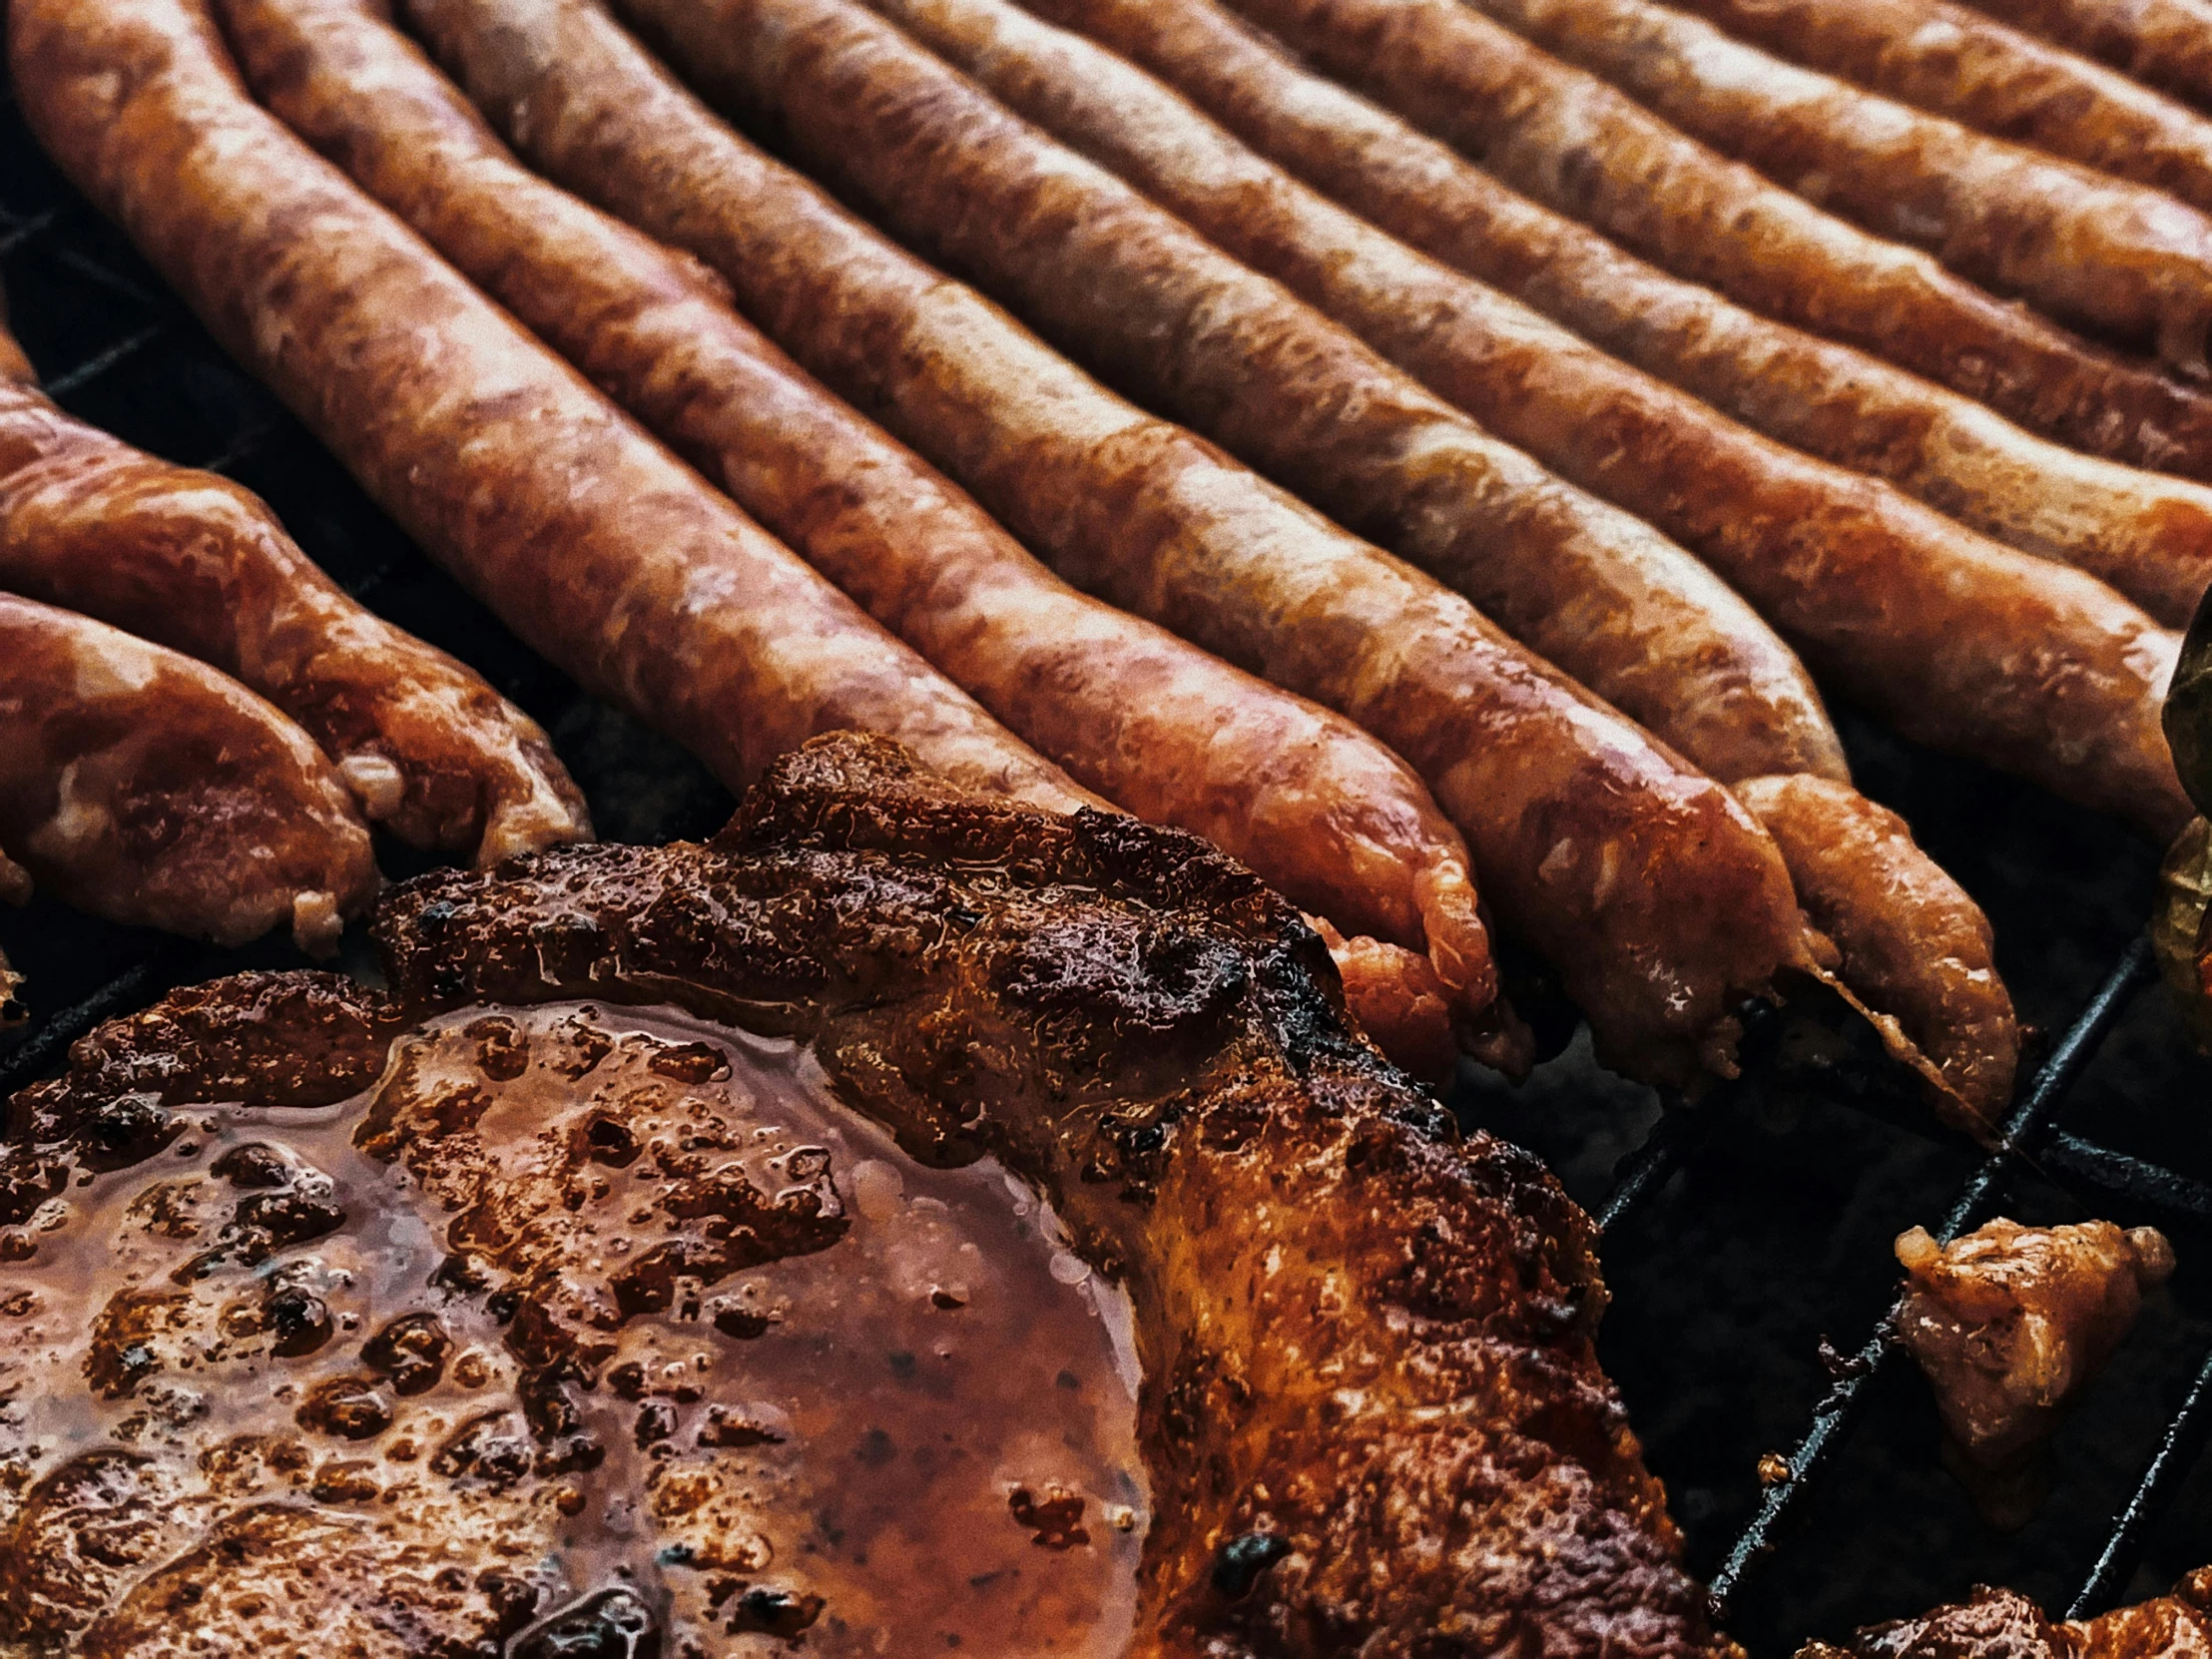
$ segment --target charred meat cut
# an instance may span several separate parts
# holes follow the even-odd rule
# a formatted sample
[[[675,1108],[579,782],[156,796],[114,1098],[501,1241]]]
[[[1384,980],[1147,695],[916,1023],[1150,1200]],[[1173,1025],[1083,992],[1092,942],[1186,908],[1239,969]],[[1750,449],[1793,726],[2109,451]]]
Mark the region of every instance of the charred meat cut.
[[[1797,1659],[2176,1659],[2212,1648],[2212,1567],[2186,1577],[2170,1594],[2083,1621],[2052,1621],[2029,1599],[2009,1590],[1978,1586],[1969,1599],[1915,1618],[1863,1629],[1843,1648],[1816,1641],[1801,1649]]]
[[[112,1654],[269,1642],[302,1617],[374,1655],[560,1651],[642,1617],[665,1654],[818,1650],[987,1587],[910,1572],[914,1524],[942,1550],[1006,1538],[1030,1591],[1084,1627],[1007,1650],[1177,1655],[1729,1653],[1676,1560],[1677,1538],[1590,1341],[1603,1300],[1589,1222],[1530,1157],[1451,1122],[1346,1026],[1325,950],[1289,905],[1196,838],[1092,812],[1061,817],[942,786],[881,741],[836,738],[787,758],[708,846],[570,848],[408,884],[379,913],[388,996],[311,974],[245,977],[182,993],[81,1043],[69,1075],[18,1096],[0,1180],[0,1306],[45,1337],[0,1336],[0,1434],[18,1479],[0,1488],[0,1637]],[[1105,1392],[1110,1366],[1070,1364],[1039,1399],[930,1394],[934,1350],[893,1348],[859,1383],[826,1365],[814,1393],[778,1391],[769,1355],[823,1312],[810,1284],[885,1285],[880,1322],[983,1319],[1016,1251],[863,1250],[867,1228],[966,1223],[940,1188],[986,1155],[1048,1198],[1058,1220],[1044,1279],[1120,1287],[1142,1376],[1128,1423],[1141,1478],[1123,1494],[1110,1414],[1060,1406]],[[909,1424],[951,1417],[988,1434],[990,1534],[967,1496],[884,1523],[869,1557],[794,1529],[831,1500],[853,1510],[919,1479]],[[830,1095],[895,1136],[895,1156],[828,1118]],[[898,1401],[903,1419],[816,1411],[826,1394]],[[1010,1361],[1073,1350],[1049,1332],[1000,1342]],[[1027,1414],[1055,1455],[1004,1426]],[[1124,1592],[1110,1566],[1142,1535]]]

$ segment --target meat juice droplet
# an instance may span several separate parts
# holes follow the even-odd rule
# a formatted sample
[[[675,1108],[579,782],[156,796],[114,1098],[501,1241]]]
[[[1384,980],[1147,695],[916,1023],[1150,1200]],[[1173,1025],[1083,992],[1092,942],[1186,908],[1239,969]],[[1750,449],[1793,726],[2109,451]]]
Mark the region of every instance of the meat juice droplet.
[[[239,1510],[272,1500],[316,1506],[353,1527],[459,1540],[470,1575],[498,1560],[540,1563],[474,1584],[460,1599],[504,1641],[568,1639],[570,1614],[648,1607],[662,1652],[781,1653],[796,1634],[816,1656],[939,1650],[991,1655],[1119,1655],[1129,1643],[1148,1496],[1135,1443],[1135,1363],[1125,1302],[1064,1245],[1048,1206],[991,1160],[950,1172],[917,1165],[874,1125],[834,1102],[813,1057],[786,1041],[738,1036],[680,1016],[562,1004],[443,1017],[403,1041],[385,1081],[359,1099],[309,1113],[204,1107],[200,1152],[99,1175],[29,1264],[0,1264],[0,1308],[25,1289],[25,1316],[0,1321],[0,1461],[18,1461],[34,1483],[79,1453],[124,1444],[168,1484],[160,1546],[134,1574],[188,1552]],[[663,1218],[664,1157],[690,1160],[667,1215],[692,1213],[740,1178],[772,1205],[833,1195],[795,1249],[668,1254],[668,1235],[711,1240],[714,1231]],[[447,1204],[450,1168],[419,1163],[420,1124],[383,1145],[365,1119],[378,1101],[464,1124],[501,1163],[500,1190],[555,1194],[529,1215],[479,1215]],[[589,1235],[559,1270],[582,1312],[554,1307],[583,1338],[549,1371],[526,1356],[546,1316],[500,1276],[511,1238],[549,1224]],[[84,1385],[94,1327],[126,1289],[148,1305],[117,1397]],[[268,1195],[301,1191],[344,1218],[336,1230],[293,1240],[267,1227]],[[152,1227],[141,1199],[157,1181],[189,1183],[166,1195]],[[243,1233],[231,1219],[249,1197],[262,1224]],[[687,1149],[725,1145],[719,1175]],[[17,1503],[0,1495],[0,1540]]]

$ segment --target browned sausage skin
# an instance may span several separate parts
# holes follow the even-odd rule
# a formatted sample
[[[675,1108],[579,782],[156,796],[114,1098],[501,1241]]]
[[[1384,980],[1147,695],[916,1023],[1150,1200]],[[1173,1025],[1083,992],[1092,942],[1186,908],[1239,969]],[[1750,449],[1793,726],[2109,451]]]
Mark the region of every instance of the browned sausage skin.
[[[208,662],[274,702],[301,725],[333,759],[365,815],[416,845],[472,853],[486,867],[516,853],[591,835],[584,804],[539,727],[465,666],[364,610],[307,560],[260,498],[226,478],[159,460],[60,410],[25,377],[0,383],[0,587],[86,614]]]
[[[9,42],[18,95],[37,135],[89,197],[120,222],[229,348],[267,379],[406,529],[483,596],[522,636],[588,686],[686,743],[734,787],[814,733],[847,727],[895,736],[942,776],[1061,809],[1095,803],[668,453],[248,98],[208,17],[186,0],[34,0],[9,8]]]
[[[1741,781],[1735,792],[1778,838],[1807,914],[1839,947],[1843,983],[1876,1011],[1878,1026],[1902,1057],[1932,1063],[1935,1083],[1966,1108],[1971,1124],[1992,1127],[2011,1095],[2018,1054],[2018,1033],[2010,998],[1994,968],[1990,924],[1972,899],[1916,845],[1899,815],[1829,781],[1800,776]]]
[[[1258,157],[1136,67],[1001,0],[866,0],[1037,124],[1187,220],[1220,247],[1275,276],[1434,389],[1569,479],[1641,515],[1703,557],[1838,686],[1919,740],[2018,772],[2077,802],[2131,816],[2155,833],[2168,833],[2189,816],[2158,720],[2176,644],[2139,612],[2096,581],[1978,537],[1884,485],[1780,447],[1685,394],[1599,351],[1511,299],[1394,242]],[[1767,770],[1699,750],[1671,707],[1645,712],[1646,723],[1727,782]],[[1013,239],[1003,217],[991,223],[1002,244]]]
[[[240,944],[282,924],[302,947],[319,953],[333,946],[344,917],[358,913],[380,885],[367,830],[330,762],[280,712],[208,666],[70,612],[0,594],[0,895],[20,897],[21,876],[67,903],[116,921]]]
[[[2091,57],[2199,108],[2212,109],[2212,5],[2205,0],[1981,0],[1978,9],[2016,28],[2026,30]]]
[[[2212,398],[2144,365],[2102,350],[1950,274],[1926,253],[1868,235],[1689,138],[1602,81],[1547,55],[1458,0],[1230,0],[1232,8],[1274,32],[1315,63],[1455,145],[1516,189],[1607,234],[1672,273],[1719,288],[1756,310],[1879,353],[1989,404],[2026,426],[2093,453],[2212,480]]]
[[[1970,127],[2170,194],[2202,211],[2212,211],[2212,121],[2118,73],[1948,0],[1874,0],[1862,5],[1833,0],[1687,0],[1684,6],[1743,41]]]
[[[1451,1020],[1489,1029],[1484,1048],[1503,1061],[1494,971],[1462,840],[1409,768],[1347,720],[1206,655],[1162,630],[1078,593],[1041,566],[943,475],[830,394],[734,311],[714,274],[518,167],[463,96],[364,0],[221,0],[219,12],[249,84],[276,113],[617,398],[716,476],[744,506],[1039,749],[1092,788],[1142,817],[1204,832],[1299,902],[1363,938],[1339,941],[1348,995],[1386,1051],[1431,1074],[1449,1070]],[[1383,942],[1426,951],[1427,982]]]
[[[1589,497],[1494,437],[1327,317],[1031,127],[882,20],[843,0],[640,0],[621,9],[668,43],[674,61],[922,253],[963,274],[1104,379],[1200,432],[1467,597],[1518,639],[1718,776],[1787,770],[1846,775],[1841,750],[1804,668],[1751,608],[1697,561],[1645,523]]]
[[[2169,365],[2203,375],[2212,320],[2212,221],[2169,197],[1932,117],[1732,40],[1701,19],[1646,0],[1474,0],[1492,19],[1620,87],[1676,126],[1877,233],[1926,248],[1952,270],[2046,310],[2155,347]]]
[[[1500,288],[1598,345],[1778,440],[1856,471],[1884,477],[1951,517],[2013,547],[2078,567],[2114,586],[2167,626],[2184,626],[2212,578],[2212,488],[2125,466],[2038,438],[1974,401],[1856,349],[1766,318],[1706,287],[1671,276],[1574,221],[1525,198],[1382,108],[1304,69],[1274,42],[1212,0],[1027,0],[1026,9],[1098,41],[1162,78],[1253,148],[1371,222],[1457,270]]]
[[[1405,756],[1468,837],[1486,898],[1559,967],[1610,1061],[1649,1075],[1684,1075],[1693,1058],[1728,1065],[1734,1000],[1805,955],[1781,857],[1734,801],[1499,635],[1461,600],[1354,538],[1193,437],[1116,399],[979,297],[867,231],[824,193],[730,133],[594,7],[576,0],[421,0],[406,11],[508,138],[552,176],[722,270],[752,318],[804,363],[945,469],[1066,577],[1349,716]]]

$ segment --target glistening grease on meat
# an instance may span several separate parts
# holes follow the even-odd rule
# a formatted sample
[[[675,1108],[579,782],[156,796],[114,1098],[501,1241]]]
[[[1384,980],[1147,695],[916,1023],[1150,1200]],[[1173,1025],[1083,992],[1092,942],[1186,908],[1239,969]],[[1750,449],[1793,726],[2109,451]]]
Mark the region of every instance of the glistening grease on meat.
[[[898,1321],[989,1317],[994,1261],[961,1268],[952,1188],[809,1120],[760,1071],[761,1035],[798,1039],[826,1090],[879,1122],[917,1164],[954,1172],[987,1154],[1049,1198],[1066,1239],[1046,1273],[1061,1288],[1101,1276],[1129,1298],[1144,1496],[1118,1484],[1110,1429],[1055,1436],[1099,1380],[1095,1345],[1021,1436],[1008,1409],[956,1431],[1006,1457],[997,1502],[956,1510],[959,1550],[1010,1550],[1032,1585],[1100,1585],[1123,1523],[1142,1530],[1129,1655],[1431,1654],[1439,1626],[1559,1655],[1725,1656],[1591,1340],[1604,1300],[1589,1223],[1531,1157],[1452,1122],[1340,1021],[1319,942],[1290,905],[1191,835],[1097,813],[1058,817],[928,779],[882,741],[832,737],[781,763],[710,845],[581,846],[409,883],[377,918],[388,995],[315,974],[247,976],[184,992],[79,1044],[69,1075],[19,1096],[0,1173],[0,1255],[36,1271],[78,1246],[23,1225],[59,1213],[89,1241],[129,1227],[148,1279],[111,1271],[91,1335],[18,1298],[0,1306],[101,1363],[97,1376],[10,1410],[134,1425],[139,1439],[90,1456],[43,1433],[29,1485],[0,1488],[11,1538],[0,1618],[56,1620],[84,1653],[163,1652],[314,1624],[383,1659],[540,1638],[598,1618],[766,1653],[791,1634],[837,1654],[836,1618],[900,1587],[898,1542],[929,1515],[890,1517],[881,1567],[763,1493],[835,1491],[841,1514],[866,1510],[871,1480],[919,1477],[897,1423],[810,1414],[840,1390],[945,1421],[929,1382],[941,1362],[926,1345],[867,1355],[763,1400],[748,1368],[822,1317],[779,1284],[890,1283]],[[862,1223],[909,1223],[933,1197],[954,1248],[861,1268]],[[240,1390],[237,1407],[270,1424],[239,1442],[200,1368],[247,1362],[291,1392]],[[616,1578],[597,1506],[628,1482],[635,1500]],[[347,1330],[363,1286],[407,1290]],[[969,1607],[974,1575],[916,1593]]]
[[[1644,1076],[1682,1078],[1732,1064],[1738,1002],[1808,956],[1781,855],[1734,799],[1506,638],[1463,600],[1358,539],[1196,437],[1117,398],[984,299],[864,227],[824,192],[730,132],[596,7],[576,0],[418,0],[406,17],[533,166],[721,271],[750,316],[806,366],[928,456],[1069,580],[1353,719],[1413,765],[1468,840],[1488,903],[1552,962],[1590,1021],[1601,1057]]]
[[[462,664],[368,612],[307,560],[261,499],[225,477],[161,461],[62,411],[26,376],[0,376],[0,587],[77,611],[207,662],[285,710],[329,755],[365,815],[415,844],[473,854],[480,863],[591,833],[583,803],[537,725]]]
[[[1456,1024],[1485,1057],[1512,1064],[1520,1035],[1496,1006],[1496,978],[1463,843],[1410,769],[1346,719],[1241,671],[1060,581],[942,474],[822,386],[734,310],[727,288],[706,269],[519,167],[458,90],[365,0],[226,0],[218,9],[248,81],[282,119],[663,436],[702,463],[741,504],[1041,752],[1127,811],[1206,834],[1293,898],[1352,935],[1337,952],[1355,1008],[1394,1056],[1448,1077]]]
[[[1393,236],[1536,309],[1596,345],[1777,440],[1852,470],[1881,477],[1988,536],[2101,577],[2169,627],[2185,624],[2212,575],[2212,489],[2118,464],[2034,436],[1982,404],[1855,348],[1773,319],[1640,260],[1583,225],[1519,193],[1384,109],[1314,73],[1215,0],[1026,0],[1026,8],[1109,46],[1165,80],[1260,153]]]

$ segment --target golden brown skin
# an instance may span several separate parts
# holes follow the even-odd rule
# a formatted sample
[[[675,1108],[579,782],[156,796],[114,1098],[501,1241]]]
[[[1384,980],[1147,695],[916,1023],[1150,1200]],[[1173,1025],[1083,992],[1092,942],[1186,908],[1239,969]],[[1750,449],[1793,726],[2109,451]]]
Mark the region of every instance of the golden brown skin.
[[[2164,191],[2201,210],[2212,211],[2212,121],[2134,81],[1950,0],[1881,0],[1861,8],[1828,0],[1687,0],[1686,6],[1737,38],[1991,135]]]
[[[1514,188],[1604,233],[1679,276],[1706,283],[1771,316],[1868,349],[1993,406],[2021,424],[2096,454],[2212,480],[2212,397],[2142,364],[2104,351],[1948,273],[1926,253],[1864,233],[1691,139],[1599,79],[1556,60],[1457,0],[1230,0],[1232,8],[1274,32],[1316,64],[1453,144]]]
[[[2144,1292],[2172,1276],[2174,1250],[2155,1228],[2124,1231],[2108,1222],[2029,1228],[1999,1217],[1945,1246],[1918,1226],[1900,1237],[1895,1250],[1909,1277],[1898,1324],[1899,1337],[1930,1379],[1943,1420],[1946,1458],[1993,1521],[2022,1524],[2040,1498],[2037,1456],[2072,1398],[2102,1368],[2135,1325]]]
[[[2036,437],[1976,402],[1853,348],[1766,318],[1703,286],[1668,276],[1573,221],[1518,194],[1381,107],[1304,69],[1272,41],[1212,0],[1030,0],[1027,9],[1089,36],[1161,77],[1263,155],[1371,222],[1448,265],[1507,292],[1604,349],[1782,442],[1893,483],[1985,535],[2102,578],[2169,627],[2185,624],[2212,578],[2212,488],[2095,458]]]
[[[1156,627],[1079,593],[1053,575],[944,476],[823,387],[733,310],[719,277],[519,167],[458,91],[363,0],[225,0],[219,13],[247,81],[280,118],[395,212],[526,324],[723,483],[735,499],[1029,742],[1090,788],[1136,814],[1205,834],[1294,899],[1366,939],[1340,958],[1355,998],[1388,1051],[1430,1074],[1450,1072],[1452,1019],[1495,1028],[1496,976],[1462,840],[1409,768],[1346,719],[1212,658]],[[1393,1006],[1411,966],[1390,944],[1424,952],[1432,969],[1419,1012]]]
[[[1924,1615],[1860,1630],[1845,1647],[1814,1641],[1801,1649],[1797,1659],[2177,1659],[2212,1647],[2212,1567],[2188,1575],[2170,1594],[2082,1621],[2053,1621],[2024,1595],[1979,1585],[1968,1600]]]
[[[1990,924],[1974,901],[1914,842],[1904,819],[1847,788],[1819,779],[1799,776],[1739,781],[1734,792],[1781,845],[1801,902],[1812,921],[1841,950],[1840,976],[1849,988],[1898,1029],[1884,1031],[1933,1064],[1937,1085],[1965,1109],[1969,1124],[1987,1130],[2011,1098],[2020,1039],[2010,998],[1994,967]]]
[[[334,944],[344,918],[361,912],[380,884],[367,830],[335,768],[282,713],[210,667],[82,616],[0,594],[0,895],[20,900],[23,876],[67,903],[110,919],[238,945],[283,925],[303,948],[323,954]]]
[[[1094,812],[1061,818],[943,788],[876,741],[825,740],[782,765],[710,846],[563,848],[489,876],[450,872],[414,882],[383,909],[376,931],[394,993],[387,998],[317,974],[248,976],[186,991],[79,1044],[70,1075],[19,1096],[0,1191],[7,1235],[94,1160],[110,1170],[164,1154],[218,1099],[263,1107],[276,1136],[296,1109],[343,1102],[382,1077],[394,1038],[432,1013],[482,1007],[484,1069],[515,1070],[509,1004],[576,999],[674,1004],[720,1025],[799,1037],[844,1101],[881,1121],[922,1161],[952,1165],[987,1151],[1050,1197],[1080,1259],[1128,1292],[1142,1377],[1136,1427],[1152,1490],[1132,1659],[1298,1659],[1353,1650],[1381,1659],[1442,1654],[1440,1629],[1566,1659],[1731,1654],[1675,1560],[1676,1536],[1591,1343],[1603,1299],[1590,1224],[1532,1158],[1484,1135],[1469,1137],[1340,1023],[1320,944],[1288,905],[1194,837]],[[387,1157],[401,1128],[441,1191],[475,1181],[480,1205],[433,1219],[487,1283],[452,1298],[457,1317],[474,1323],[484,1289],[512,1285],[517,1312],[486,1356],[498,1396],[519,1365],[571,1362],[539,1415],[505,1428],[518,1481],[532,1456],[577,1455],[618,1380],[603,1354],[663,1325],[651,1298],[609,1305],[606,1269],[558,1248],[575,1224],[549,1205],[534,1240],[518,1239],[479,1165],[437,1165],[439,1139],[513,1162],[531,1138],[463,1085],[440,1097],[410,1084],[355,1144]],[[234,1635],[252,1587],[269,1621],[335,1537],[344,1493],[290,1499],[297,1528],[223,1554],[159,1548],[164,1467],[197,1451],[189,1423],[182,1448],[109,1473],[109,1549],[84,1550],[87,1509],[46,1501],[0,1575],[52,1591],[40,1608],[167,1642]],[[528,1550],[487,1583],[472,1558],[445,1601],[417,1601],[411,1571],[390,1575],[422,1623],[373,1617],[352,1568],[312,1601],[334,1634],[374,1640],[377,1659],[456,1650],[547,1608],[522,1594],[546,1567]],[[378,1505],[351,1536],[396,1556],[432,1525],[468,1540],[508,1530],[496,1481],[419,1478],[474,1531]],[[704,1574],[664,1553],[649,1568],[688,1598]],[[579,1171],[576,1211],[605,1228],[591,1184],[616,1172]],[[714,1281],[734,1245],[709,1235],[692,1259]],[[577,1164],[578,1140],[537,1141],[539,1167]],[[713,1357],[727,1341],[703,1319],[684,1340]],[[705,1515],[693,1558],[730,1543]],[[342,1337],[308,1375],[354,1364]],[[658,1196],[657,1151],[627,1166]],[[553,1269],[513,1283],[533,1254]]]
[[[163,461],[65,413],[25,379],[0,385],[0,587],[99,619],[205,661],[276,704],[302,726],[336,764],[365,816],[416,845],[471,853],[479,864],[592,833],[585,806],[540,728],[467,667],[366,611],[308,560],[258,496],[225,478]]]
[[[1729,1065],[1734,1003],[1804,951],[1781,857],[1735,802],[1499,633],[1460,598],[1355,538],[1193,436],[1114,397],[983,299],[866,229],[820,190],[733,135],[594,7],[571,0],[424,0],[407,15],[509,139],[547,174],[721,270],[748,313],[813,372],[920,450],[1071,581],[1351,718],[1408,760],[1468,838],[1486,900],[1559,968],[1610,1063],[1648,1074],[1684,1075],[1701,1044],[1708,1064]]]
[[[1735,42],[1702,20],[1644,0],[1476,0],[1493,19],[1628,92],[1684,131],[1876,233],[1926,248],[1952,271],[2004,292],[2020,294],[2046,311],[2154,348],[2175,369],[2204,375],[2212,320],[2212,220],[2169,197],[1919,112]]]
[[[16,89],[35,132],[81,189],[122,226],[232,351],[269,382],[393,516],[539,650],[589,688],[687,745],[732,787],[742,787],[775,755],[823,729],[855,728],[897,735],[943,775],[1060,807],[1092,800],[654,441],[246,96],[210,19],[189,0],[36,0],[9,10]]]
[[[2159,835],[2187,818],[2157,710],[2179,646],[2102,584],[1985,540],[1881,484],[1783,448],[1347,214],[1241,145],[1139,69],[1000,0],[867,0],[1032,121],[1172,210],[1221,248],[1277,278],[1444,396],[1566,478],[1640,515],[1701,556],[1849,695],[1922,741],[2017,771],[2076,801],[2128,814]],[[1725,782],[1764,772],[1741,751],[1711,752],[1678,707],[1644,704],[1629,710]],[[1522,638],[1603,693],[1609,688],[1523,623],[1530,605],[1559,603],[1547,586],[1495,612]],[[1796,772],[1846,779],[1840,755],[1809,709]],[[1002,246],[1011,240],[1001,216],[986,222]],[[1524,553],[1515,570],[1544,562]]]
[[[713,96],[775,130],[782,145],[924,255],[973,280],[1102,378],[1198,431],[1467,597],[1515,637],[1719,777],[1806,770],[1844,776],[1842,753],[1805,669],[1740,597],[1651,527],[1588,497],[1496,439],[1328,319],[1099,169],[1068,153],[890,26],[845,0],[643,0],[624,8]]]
[[[2212,5],[2196,0],[1990,0],[1977,8],[2018,30],[2029,32],[2117,69],[2135,80],[2202,109],[2212,106]]]

